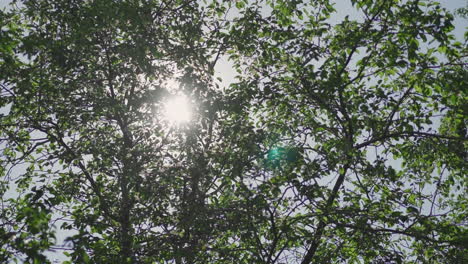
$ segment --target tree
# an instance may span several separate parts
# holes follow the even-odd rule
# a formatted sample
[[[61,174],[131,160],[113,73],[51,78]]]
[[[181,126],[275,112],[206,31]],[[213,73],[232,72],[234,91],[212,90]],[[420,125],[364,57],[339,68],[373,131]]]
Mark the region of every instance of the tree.
[[[208,220],[217,218],[205,212],[205,191],[216,180],[215,167],[209,166],[204,154],[210,151],[213,157],[222,158],[219,131],[214,129],[222,116],[217,111],[220,93],[214,89],[211,74],[213,61],[210,56],[218,46],[210,39],[215,33],[202,31],[214,23],[213,16],[205,16],[212,8],[203,8],[195,1],[23,1],[23,6],[3,15],[7,17],[2,35],[8,42],[2,42],[2,48],[7,51],[2,64],[2,106],[11,107],[1,122],[3,143],[4,169],[20,171],[16,164],[23,162],[27,167],[14,183],[22,194],[18,200],[6,199],[6,211],[2,225],[2,234],[15,234],[4,238],[3,260],[19,257],[27,261],[44,263],[46,259],[42,252],[51,248],[54,239],[53,218],[64,217],[67,221],[56,222],[64,229],[73,230],[67,240],[72,247],[70,254],[72,262],[114,263],[157,262],[171,259],[177,263],[194,261],[195,255],[210,237]],[[177,129],[168,126],[161,115],[164,98],[181,91],[197,102],[196,119],[190,126]],[[180,83],[181,87],[173,87],[172,83]],[[14,175],[7,172],[7,180]]]
[[[333,26],[328,20],[335,10],[329,1],[267,1],[272,12],[265,17],[262,5],[253,4],[245,7],[242,17],[231,30],[240,33],[232,53],[241,74],[242,91],[248,104],[257,127],[275,134],[273,138],[264,142],[264,146],[293,145],[304,150],[303,161],[292,166],[286,162],[281,169],[251,171],[253,177],[265,177],[257,189],[258,195],[264,197],[267,217],[256,226],[253,236],[262,242],[256,262],[271,263],[287,257],[286,262],[314,263],[357,262],[394,263],[411,262],[446,262],[450,255],[453,262],[463,263],[467,257],[462,241],[466,241],[466,179],[466,85],[466,45],[455,41],[450,34],[452,17],[439,4],[425,1],[350,1],[359,13],[359,20],[346,17]]]
[[[56,225],[69,230],[68,254],[72,263],[393,263],[442,262],[464,263],[467,259],[466,131],[466,43],[457,42],[451,34],[453,16],[433,1],[350,1],[358,14],[331,24],[335,8],[330,1],[174,1],[123,1],[25,0],[20,7],[1,12],[0,67],[3,115],[0,120],[3,212],[0,217],[1,260],[48,263],[45,252],[55,249]],[[193,102],[194,118],[189,124],[171,125],[162,116],[165,99],[182,92]],[[238,74],[236,82],[219,89],[214,69],[222,56],[228,56]]]

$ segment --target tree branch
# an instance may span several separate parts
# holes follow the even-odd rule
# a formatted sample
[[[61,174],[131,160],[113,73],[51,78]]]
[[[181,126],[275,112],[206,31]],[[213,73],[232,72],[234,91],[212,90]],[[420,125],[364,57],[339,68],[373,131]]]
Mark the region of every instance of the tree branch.
[[[376,137],[369,140],[365,142],[353,146],[354,149],[358,149],[372,145],[372,144],[377,142],[382,141],[393,138],[406,137],[423,137],[434,138],[450,140],[461,141],[468,141],[468,138],[456,137],[437,134],[422,132],[395,132],[397,133],[392,133]]]
[[[325,219],[321,219],[319,223],[316,231],[312,239],[310,246],[305,255],[301,264],[307,264],[311,263],[314,256],[320,244],[321,239],[324,231],[327,224]],[[346,164],[343,168],[343,172],[339,176],[335,184],[331,194],[327,201],[325,209],[325,216],[329,212],[333,203],[338,195],[338,192],[344,182],[346,173],[350,166]]]

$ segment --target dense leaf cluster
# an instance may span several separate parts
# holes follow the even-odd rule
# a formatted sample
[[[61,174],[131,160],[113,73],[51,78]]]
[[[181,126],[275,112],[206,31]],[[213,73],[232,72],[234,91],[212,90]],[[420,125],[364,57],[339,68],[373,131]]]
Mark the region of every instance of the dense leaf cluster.
[[[0,262],[51,263],[54,256],[62,256],[64,263],[461,263],[468,263],[467,130],[467,65],[466,40],[461,44],[452,34],[454,16],[432,0],[344,0],[354,15],[341,17],[333,1],[275,0],[200,1],[192,0],[23,0],[0,12],[0,205]],[[163,104],[171,95],[183,93],[194,103],[193,121],[175,126],[163,118]],[[230,68],[236,78],[230,83],[219,81],[219,68]]]

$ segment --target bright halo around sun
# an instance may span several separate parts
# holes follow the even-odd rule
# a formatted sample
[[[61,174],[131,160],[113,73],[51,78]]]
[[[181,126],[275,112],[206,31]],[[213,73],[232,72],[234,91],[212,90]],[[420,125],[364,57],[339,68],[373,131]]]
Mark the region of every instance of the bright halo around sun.
[[[186,123],[190,121],[192,116],[191,104],[188,98],[184,95],[179,95],[171,97],[164,105],[163,114],[165,120],[174,125],[178,125]]]

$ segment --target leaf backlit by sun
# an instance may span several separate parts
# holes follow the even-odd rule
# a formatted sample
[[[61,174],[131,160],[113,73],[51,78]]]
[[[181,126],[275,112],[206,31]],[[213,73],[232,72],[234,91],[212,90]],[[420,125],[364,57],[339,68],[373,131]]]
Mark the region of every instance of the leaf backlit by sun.
[[[191,104],[187,97],[183,95],[178,95],[169,99],[164,105],[163,113],[164,119],[172,124],[181,124],[186,123],[190,121],[192,116],[191,109]]]

